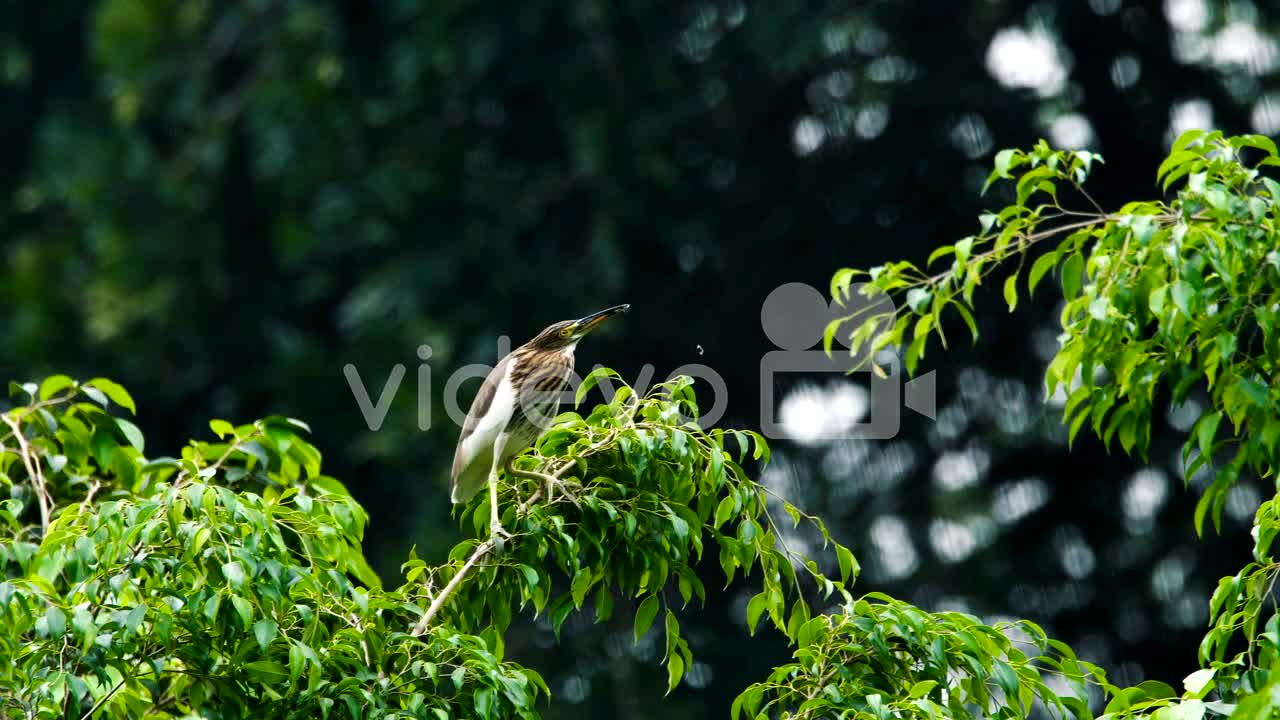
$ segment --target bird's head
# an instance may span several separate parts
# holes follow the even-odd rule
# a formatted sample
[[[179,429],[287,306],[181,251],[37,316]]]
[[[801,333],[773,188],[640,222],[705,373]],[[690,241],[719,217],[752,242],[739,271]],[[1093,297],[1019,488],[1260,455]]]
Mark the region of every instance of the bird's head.
[[[578,319],[557,322],[547,327],[531,340],[528,345],[543,350],[553,350],[574,347],[581,338],[613,316],[630,310],[628,303],[605,309]]]

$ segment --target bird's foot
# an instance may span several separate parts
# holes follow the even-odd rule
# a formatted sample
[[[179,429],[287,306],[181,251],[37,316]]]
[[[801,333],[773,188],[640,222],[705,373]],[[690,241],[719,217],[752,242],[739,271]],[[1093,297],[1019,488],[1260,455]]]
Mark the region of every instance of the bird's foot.
[[[490,531],[490,538],[494,544],[495,553],[501,554],[505,547],[506,540],[511,539],[513,536],[503,528],[500,522],[496,518],[491,522]]]
[[[549,504],[553,499],[553,491],[558,488],[560,493],[571,502],[579,509],[581,509],[581,504],[576,497],[567,483],[553,476],[547,475],[546,482],[545,495]]]
[[[508,474],[523,478],[544,481],[544,487],[543,494],[547,503],[553,502],[553,490],[558,487],[562,494],[567,498],[577,507],[581,510],[581,506],[574,493],[569,490],[569,485],[554,475],[530,470],[525,470],[517,468],[514,463],[515,457],[506,462],[505,469]],[[521,505],[521,512],[525,509],[526,505]]]

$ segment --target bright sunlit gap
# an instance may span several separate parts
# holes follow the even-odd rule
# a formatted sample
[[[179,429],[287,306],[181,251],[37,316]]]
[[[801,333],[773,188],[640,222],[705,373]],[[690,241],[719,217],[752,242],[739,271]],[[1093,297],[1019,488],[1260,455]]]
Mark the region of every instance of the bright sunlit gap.
[[[986,56],[987,68],[1001,84],[1011,88],[1033,88],[1042,97],[1054,96],[1061,92],[1065,86],[1068,75],[1068,68],[1055,38],[1043,29],[1037,28],[1030,30],[1011,26],[997,32],[989,45]]]
[[[865,417],[869,409],[869,393],[864,387],[845,380],[836,380],[822,387],[809,383],[799,386],[785,396],[779,407],[779,424],[788,438],[804,445],[814,445],[831,436],[850,436],[855,425]]]

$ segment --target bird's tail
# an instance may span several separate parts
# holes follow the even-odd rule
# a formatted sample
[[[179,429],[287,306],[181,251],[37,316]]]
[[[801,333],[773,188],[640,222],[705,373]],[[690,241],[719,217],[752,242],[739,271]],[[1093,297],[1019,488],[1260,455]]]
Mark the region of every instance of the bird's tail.
[[[492,453],[482,452],[459,472],[455,472],[452,485],[451,501],[455,504],[464,503],[468,501],[484,488],[488,479],[492,457]]]

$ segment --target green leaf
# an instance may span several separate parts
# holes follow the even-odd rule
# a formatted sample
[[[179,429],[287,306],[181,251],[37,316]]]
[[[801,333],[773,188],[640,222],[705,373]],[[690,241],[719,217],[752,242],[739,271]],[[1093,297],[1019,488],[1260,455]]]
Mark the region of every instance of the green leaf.
[[[1196,671],[1187,676],[1183,681],[1183,685],[1187,693],[1197,699],[1202,699],[1212,688],[1212,681],[1217,670],[1210,668],[1205,668]]]
[[[112,401],[136,415],[136,407],[132,398],[128,392],[120,385],[112,381],[105,378],[96,378],[84,384],[93,387],[99,390],[107,396]]]
[[[946,245],[934,249],[926,261],[926,266],[931,266],[939,259],[949,254],[954,254],[955,250],[954,246]]]
[[[1273,157],[1277,156],[1277,145],[1271,138],[1260,134],[1239,135],[1235,140],[1243,147],[1253,147],[1261,150]]]
[[[842,326],[847,320],[847,318],[836,318],[828,323],[824,330],[823,337],[823,350],[829,357],[832,353],[836,336]]]
[[[1163,682],[1152,680],[1148,680],[1140,683],[1136,686],[1146,694],[1148,698],[1155,699],[1164,699],[1176,697],[1176,692],[1171,686]]]
[[[833,300],[842,305],[848,295],[852,280],[858,272],[849,268],[842,268],[835,272],[830,283],[830,294]]]
[[[752,597],[748,603],[746,613],[746,617],[750,633],[753,637],[760,618],[767,606],[768,602],[767,593],[761,592]]]
[[[1044,275],[1056,265],[1056,253],[1047,253],[1036,260],[1032,267],[1028,277],[1028,289],[1030,293],[1033,293]]]
[[[1185,148],[1193,142],[1203,136],[1206,132],[1202,129],[1195,128],[1182,132],[1174,142],[1171,148],[1171,154],[1175,153]]]
[[[268,467],[270,463],[270,457],[265,447],[256,440],[251,440],[240,445],[239,450],[245,454],[254,458],[262,468]]]
[[[590,589],[592,578],[592,574],[590,570],[586,568],[580,568],[575,575],[571,583],[571,594],[576,608],[581,608],[585,599],[586,594]]]
[[[263,660],[248,663],[244,666],[252,678],[266,684],[274,684],[289,680],[289,670],[279,662]]]
[[[114,418],[115,422],[130,444],[140,453],[144,452],[145,448],[145,439],[142,432],[137,425],[126,419],[122,418]]]
[[[494,689],[485,687],[476,691],[473,699],[474,707],[478,717],[487,720],[493,716],[493,712],[495,697]]]
[[[667,513],[677,537],[682,542],[687,541],[690,531],[689,523],[679,516],[677,513],[664,503],[664,507]]]
[[[539,575],[536,569],[526,564],[521,564],[519,567],[526,580],[527,586],[531,589],[536,588],[539,583]]]
[[[667,694],[669,695],[679,683],[684,673],[684,662],[682,657],[678,654],[672,654],[668,659],[668,685]]]
[[[248,628],[253,616],[253,608],[249,601],[245,598],[238,595],[231,595],[230,597],[233,607],[241,619],[242,626]]]
[[[659,607],[659,600],[657,595],[651,594],[643,601],[637,610],[634,625],[634,640],[637,644],[642,636],[646,633],[656,617]]]
[[[907,292],[906,299],[909,307],[918,314],[923,314],[928,311],[929,304],[932,298],[932,294],[929,290],[919,287],[914,287]]]
[[[204,608],[204,615],[211,625],[216,623],[219,610],[222,598],[222,593],[220,592],[212,595],[206,602]]]
[[[1062,266],[1062,277],[1063,295],[1066,300],[1071,300],[1079,293],[1084,269],[1084,260],[1082,254],[1078,252],[1069,256]]]
[[[75,382],[73,379],[65,375],[54,375],[47,378],[40,384],[39,391],[39,396],[40,400],[48,400],[62,390],[74,386]]]
[[[575,394],[575,407],[581,406],[582,402],[586,396],[598,383],[602,377],[610,377],[621,379],[617,372],[609,368],[601,367],[595,369],[586,376],[579,385]]]
[[[680,643],[680,627],[677,619],[674,613],[669,608],[666,610],[664,623],[665,629],[667,656],[675,656]]]
[[[131,635],[137,633],[146,614],[147,610],[147,606],[140,603],[132,608],[127,614],[124,625],[125,635]]]
[[[234,426],[225,420],[215,419],[209,422],[210,429],[222,440],[230,436],[234,437],[235,433]]]
[[[1179,280],[1171,285],[1171,293],[1175,306],[1185,315],[1192,317],[1192,301],[1195,295],[1195,290],[1186,280]]]
[[[63,611],[59,607],[50,605],[47,609],[44,616],[45,620],[45,626],[49,637],[54,638],[59,638],[65,633],[66,627],[66,617]]]
[[[998,152],[994,159],[993,170],[984,184],[982,191],[984,194],[991,184],[997,179],[1006,179],[1010,178],[1009,170],[1019,164],[1019,151],[1012,149],[1005,149]]]
[[[1018,278],[1018,274],[1016,272],[1007,278],[1004,284],[1004,298],[1011,313],[1016,309],[1018,299],[1017,292],[1016,282]]]
[[[97,388],[89,386],[82,386],[81,391],[92,400],[105,408],[109,405],[109,401],[107,397],[102,391]],[[31,384],[29,393],[34,397],[37,387]],[[26,386],[21,386],[25,389]]]
[[[979,335],[975,320],[970,310],[961,302],[957,301],[952,304],[952,306],[965,322],[971,333],[971,337],[975,343]]]
[[[1237,384],[1242,394],[1255,405],[1266,410],[1269,404],[1268,389],[1266,385],[1252,378],[1247,378],[1243,377],[1238,380]]]
[[[937,681],[933,680],[924,680],[915,683],[910,689],[908,699],[917,699],[925,696],[937,686]]]
[[[243,588],[246,578],[243,567],[240,562],[236,561],[226,563],[222,567],[222,572],[224,576],[232,586],[238,589]]]
[[[1168,293],[1168,285],[1161,285],[1150,292],[1148,299],[1148,306],[1151,313],[1158,318],[1164,315],[1165,304]]]
[[[1197,424],[1196,432],[1198,444],[1201,452],[1205,457],[1211,457],[1211,452],[1213,441],[1222,418],[1222,413],[1217,411],[1203,416]]]
[[[1207,710],[1206,704],[1199,700],[1189,700],[1159,709],[1151,715],[1152,720],[1202,720]]]
[[[72,626],[76,633],[82,638],[81,643],[82,650],[92,646],[98,635],[98,628],[94,620],[93,614],[85,608],[78,607],[73,610]]]
[[[835,550],[840,568],[841,580],[847,584],[856,579],[860,571],[860,567],[856,559],[851,552],[845,547],[835,543]]]
[[[1108,318],[1108,311],[1110,307],[1110,299],[1106,296],[1101,296],[1092,301],[1088,307],[1088,312],[1091,317],[1098,321],[1105,322]]]
[[[725,524],[732,515],[735,509],[735,503],[734,498],[730,496],[726,496],[718,504],[715,514],[713,527],[717,530]]]
[[[275,621],[265,618],[255,623],[253,627],[253,633],[262,651],[265,653],[268,647],[274,639],[278,630],[278,625]]]

